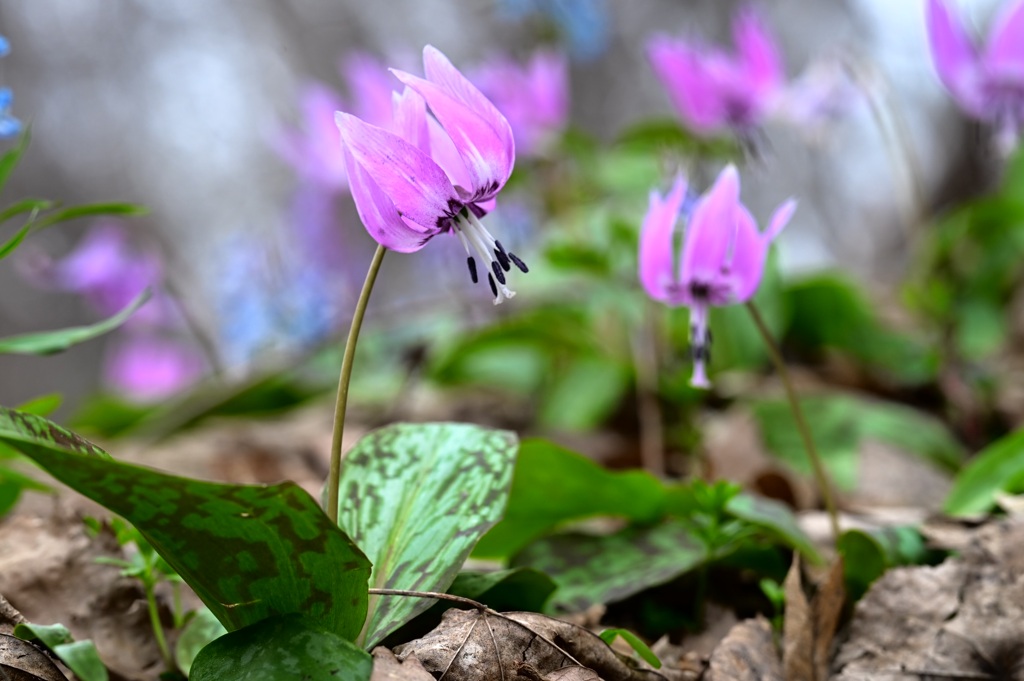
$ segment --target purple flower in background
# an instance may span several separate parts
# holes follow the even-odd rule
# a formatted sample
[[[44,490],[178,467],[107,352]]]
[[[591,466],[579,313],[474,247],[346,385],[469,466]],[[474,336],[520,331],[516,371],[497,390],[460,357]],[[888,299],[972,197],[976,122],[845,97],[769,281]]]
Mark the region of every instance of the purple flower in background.
[[[477,283],[476,255],[483,261],[495,304],[515,295],[508,287],[505,275],[514,263],[524,273],[527,266],[495,240],[479,220],[493,208],[496,196],[512,172],[516,152],[510,124],[494,105],[435,48],[428,45],[424,50],[425,79],[398,70],[391,71],[407,87],[395,101],[393,133],[346,112],[337,112],[351,189],[360,217],[372,237],[385,247],[400,252],[416,252],[437,234],[454,233],[466,249],[471,279]],[[434,117],[427,118],[427,105]]]
[[[503,114],[511,125],[518,153],[528,155],[537,153],[551,136],[565,128],[569,108],[568,65],[565,56],[558,52],[543,50],[535,53],[527,65],[521,65],[506,58],[495,58],[481,65],[470,75],[470,79]]]
[[[0,88],[0,138],[5,138],[14,136],[20,133],[22,126],[21,122],[9,112],[13,103],[13,93],[8,87]],[[0,58],[7,56],[10,52],[10,45],[8,40],[4,37],[0,35]]]
[[[201,355],[192,344],[169,338],[144,333],[140,334],[129,334],[115,341],[111,347],[104,368],[104,380],[111,387],[133,401],[144,402],[158,401],[192,385],[201,378],[206,369],[205,363]]]
[[[1024,0],[1006,3],[994,21],[984,48],[977,46],[968,35],[964,25],[945,0],[928,0],[926,14],[928,34],[934,63],[940,79],[961,108],[972,117],[995,126],[998,146],[1006,153],[1016,146],[1024,120]]]
[[[734,17],[732,29],[737,54],[730,54],[719,48],[668,36],[656,36],[648,43],[647,52],[655,73],[666,88],[677,111],[687,125],[695,132],[702,135],[717,134],[724,130],[733,130],[745,137],[762,122],[783,87],[784,74],[778,48],[772,35],[757,13],[748,7]]]
[[[397,83],[378,60],[364,53],[352,53],[341,62],[340,69],[348,85],[349,97],[346,101],[326,85],[314,83],[305,87],[301,95],[302,129],[281,131],[272,142],[280,157],[294,168],[305,181],[328,190],[336,191],[348,187],[343,154],[341,150],[339,133],[333,114],[347,106],[367,122],[386,127],[391,124],[392,94]]]
[[[650,205],[641,230],[639,256],[639,277],[648,295],[671,306],[687,306],[690,310],[691,343],[694,366],[691,385],[703,388],[710,387],[705,366],[710,360],[711,337],[708,328],[708,311],[711,306],[724,306],[745,302],[753,296],[759,286],[769,245],[789,221],[796,207],[795,201],[789,199],[776,209],[765,232],[759,231],[756,221],[739,199],[740,181],[736,167],[730,164],[720,174],[712,188],[694,204],[684,235],[678,262],[673,248],[675,227],[685,203],[687,185],[681,175],[677,177],[668,195],[663,198],[655,191],[650,192]]]

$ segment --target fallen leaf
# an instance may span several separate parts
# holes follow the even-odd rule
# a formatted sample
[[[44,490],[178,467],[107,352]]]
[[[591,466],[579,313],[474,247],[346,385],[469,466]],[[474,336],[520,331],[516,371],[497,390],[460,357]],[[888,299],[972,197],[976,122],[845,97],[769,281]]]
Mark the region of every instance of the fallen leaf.
[[[445,681],[474,681],[478,679],[514,679],[518,675],[536,674],[536,678],[546,681],[557,679],[579,681],[595,678],[578,676],[552,677],[549,675],[565,668],[582,667],[595,671],[598,678],[610,681],[665,681],[668,677],[656,671],[635,668],[622,659],[594,633],[575,625],[535,613],[521,612],[504,613],[469,611],[451,609],[445,613],[440,625],[424,637],[396,647],[395,653],[402,662],[414,654],[427,670]]]
[[[370,681],[434,681],[434,677],[422,665],[414,653],[409,655],[401,662],[389,649],[379,646],[372,651],[373,659],[373,669]]]
[[[783,665],[787,681],[827,681],[829,665],[829,654],[845,598],[842,558],[835,560],[829,568],[824,579],[810,600],[805,593],[801,575],[799,555],[794,555],[794,561],[784,584],[786,603],[783,637]]]
[[[783,681],[782,665],[774,644],[771,626],[767,620],[759,616],[755,619],[746,620],[733,627],[712,653],[704,677],[704,681]]]
[[[67,681],[67,679],[43,651],[31,643],[6,634],[0,634],[0,677],[6,681]]]

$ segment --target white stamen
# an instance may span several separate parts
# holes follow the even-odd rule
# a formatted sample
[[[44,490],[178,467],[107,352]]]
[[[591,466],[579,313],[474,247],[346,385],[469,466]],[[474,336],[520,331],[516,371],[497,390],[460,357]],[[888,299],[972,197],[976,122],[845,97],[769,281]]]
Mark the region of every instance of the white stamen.
[[[467,254],[471,255],[474,250],[483,262],[483,272],[493,277],[491,263],[497,261],[494,252],[496,241],[479,220],[468,208],[464,214],[460,214],[456,219],[454,225],[456,233],[462,242]],[[496,305],[515,296],[515,292],[506,285],[494,280],[498,293],[493,302]]]

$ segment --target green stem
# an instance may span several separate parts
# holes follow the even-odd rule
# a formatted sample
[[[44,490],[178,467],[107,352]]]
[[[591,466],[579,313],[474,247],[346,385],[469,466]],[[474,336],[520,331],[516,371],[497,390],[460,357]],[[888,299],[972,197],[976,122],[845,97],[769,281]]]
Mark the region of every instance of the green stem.
[[[159,610],[155,595],[155,588],[153,584],[146,582],[144,586],[148,607],[150,620],[156,642],[160,651],[166,669],[170,671],[175,669],[175,663],[165,637],[159,615]]]
[[[831,487],[819,454],[815,446],[785,363],[771,333],[753,302],[749,301],[746,306],[768,349],[770,355],[783,383],[792,412],[812,465],[813,472],[829,517],[834,540],[839,541],[839,522]]]
[[[338,518],[339,484],[342,459],[342,442],[352,368],[358,337],[369,298],[386,250],[383,245],[378,245],[371,262],[355,308],[343,356],[339,380],[335,411],[331,455],[328,482],[328,495],[326,512],[329,518],[336,523]]]

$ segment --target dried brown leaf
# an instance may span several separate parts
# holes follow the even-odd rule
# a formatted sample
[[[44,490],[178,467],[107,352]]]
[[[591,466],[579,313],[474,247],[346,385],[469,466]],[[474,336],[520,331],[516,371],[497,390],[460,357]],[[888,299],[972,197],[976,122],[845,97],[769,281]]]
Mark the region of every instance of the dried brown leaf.
[[[6,634],[0,634],[0,678],[11,681],[67,681],[67,679],[43,651],[31,643]]]
[[[444,681],[474,681],[478,679],[512,679],[533,673],[546,680],[550,674],[565,668],[582,667],[596,671],[599,678],[609,681],[665,681],[667,677],[659,672],[634,668],[621,658],[595,634],[578,626],[535,613],[520,612],[504,613],[452,610],[446,612],[439,626],[424,637],[396,647],[394,652],[401,661],[414,654],[426,669]]]
[[[783,673],[780,659],[774,644],[771,626],[767,620],[759,616],[755,619],[746,620],[734,626],[712,653],[707,671],[703,677],[705,681],[783,681]]]
[[[841,558],[833,562],[813,597],[808,600],[801,576],[799,555],[794,555],[794,561],[784,584],[786,603],[783,638],[783,665],[787,681],[825,681],[828,677],[830,651],[845,598],[843,575],[843,566]]]
[[[373,657],[373,669],[370,681],[434,681],[434,677],[426,670],[414,654],[408,656],[404,661],[400,661],[388,648],[378,647],[372,651]]]

